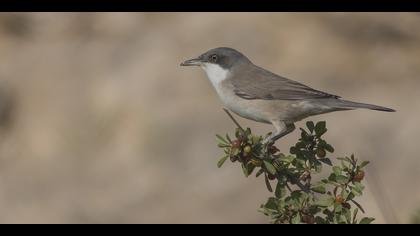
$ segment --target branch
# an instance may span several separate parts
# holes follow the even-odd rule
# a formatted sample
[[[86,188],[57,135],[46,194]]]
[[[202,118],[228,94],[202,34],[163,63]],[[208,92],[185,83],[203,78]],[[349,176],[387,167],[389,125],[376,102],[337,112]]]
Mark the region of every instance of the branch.
[[[354,199],[362,194],[364,187],[361,183],[365,174],[363,169],[369,162],[365,161],[359,164],[354,155],[336,158],[342,162],[336,166],[325,154],[334,152],[334,148],[323,139],[322,135],[327,132],[325,121],[315,123],[307,121],[307,130],[301,128],[301,136],[296,144],[290,148],[290,154],[281,153],[279,149],[273,145],[263,144],[263,137],[259,135],[254,135],[249,128],[244,129],[230,113],[227,109],[223,109],[236,126],[235,137],[231,139],[227,133],[225,139],[221,135],[217,135],[219,141],[218,145],[225,153],[216,165],[220,168],[226,160],[240,163],[244,174],[247,178],[256,170],[256,177],[264,174],[266,187],[270,192],[274,192],[274,196],[269,198],[266,203],[261,206],[260,211],[271,218],[272,223],[305,223],[309,224],[338,223],[370,223],[375,219],[370,217],[359,218],[356,213],[360,210],[364,214],[362,206]],[[311,184],[312,174],[321,174],[324,166],[329,166],[329,176]],[[277,182],[275,189],[271,187],[270,180]],[[291,185],[297,186],[291,189]]]
[[[310,189],[306,186],[301,183],[300,180],[291,174],[288,173],[288,177],[292,180],[293,184],[295,184],[303,191],[307,193],[311,192],[310,191]]]
[[[223,108],[223,109],[227,114],[230,118],[241,131],[243,133],[245,133],[245,131],[241,126],[230,113],[226,108]]]

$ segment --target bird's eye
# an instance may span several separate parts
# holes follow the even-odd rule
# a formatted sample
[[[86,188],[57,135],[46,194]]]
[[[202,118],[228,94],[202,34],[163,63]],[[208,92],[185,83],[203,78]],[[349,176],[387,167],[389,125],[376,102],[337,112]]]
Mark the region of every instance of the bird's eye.
[[[210,60],[214,62],[216,62],[218,58],[217,55],[214,54],[210,56]]]

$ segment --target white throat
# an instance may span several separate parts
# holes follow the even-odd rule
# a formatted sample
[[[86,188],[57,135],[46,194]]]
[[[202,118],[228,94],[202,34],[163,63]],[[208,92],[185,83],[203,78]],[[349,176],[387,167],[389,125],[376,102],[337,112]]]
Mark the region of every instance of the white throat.
[[[206,72],[207,76],[215,88],[217,88],[220,83],[228,77],[229,71],[216,64],[209,63],[205,63],[200,67]]]

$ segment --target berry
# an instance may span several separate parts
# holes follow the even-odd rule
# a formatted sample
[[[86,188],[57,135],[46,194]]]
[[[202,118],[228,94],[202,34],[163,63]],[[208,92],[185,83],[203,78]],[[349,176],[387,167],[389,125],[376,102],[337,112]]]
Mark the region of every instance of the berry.
[[[359,170],[353,178],[353,181],[357,182],[361,182],[364,178],[365,174],[364,171],[360,170]]]
[[[335,201],[337,203],[342,204],[346,201],[345,200],[341,195],[337,195]]]
[[[232,143],[232,147],[235,148],[239,148],[241,145],[241,141],[237,140],[234,140]]]
[[[273,180],[276,178],[274,175],[270,174],[268,174],[268,179]]]
[[[342,206],[348,209],[352,208],[351,207],[349,203],[346,202],[342,204]]]
[[[322,158],[326,156],[326,153],[324,149],[317,149],[316,154],[318,157]]]
[[[252,150],[250,146],[246,146],[244,149],[245,154],[249,154]]]
[[[309,224],[314,224],[315,222],[315,220],[314,216],[310,215],[303,215],[302,218],[302,222]]]

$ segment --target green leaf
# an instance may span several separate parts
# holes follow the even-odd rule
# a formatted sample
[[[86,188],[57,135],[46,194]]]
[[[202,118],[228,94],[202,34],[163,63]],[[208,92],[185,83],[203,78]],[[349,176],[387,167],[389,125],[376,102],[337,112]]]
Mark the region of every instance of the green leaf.
[[[255,144],[261,141],[262,139],[262,137],[260,136],[253,136],[252,138],[252,142]]]
[[[331,181],[335,182],[336,180],[336,176],[338,176],[334,173],[331,173],[329,177],[328,178],[329,181]]]
[[[292,218],[291,223],[292,224],[297,224],[301,223],[301,218],[299,213],[298,213]]]
[[[328,158],[324,158],[320,159],[317,159],[320,161],[330,166],[332,166],[332,163],[330,159]]]
[[[362,168],[369,164],[371,162],[367,161],[363,161],[359,166],[361,168]]]
[[[242,131],[238,128],[236,128],[235,131],[235,137],[238,139],[242,139],[243,137]]]
[[[227,155],[223,157],[218,161],[217,165],[218,167],[219,169],[227,159],[228,157],[228,155]]]
[[[275,192],[275,196],[278,198],[283,198],[286,194],[286,189],[284,183],[281,183],[279,180],[276,186]]]
[[[259,169],[257,173],[256,172],[256,177],[259,177],[263,172],[264,174],[264,169]]]
[[[318,224],[327,224],[328,222],[321,217],[320,216],[316,216],[315,219],[315,223]]]
[[[312,187],[311,190],[315,192],[323,194],[327,192],[326,191],[325,184],[321,183],[318,183],[318,184]]]
[[[256,167],[252,162],[248,162],[248,164],[246,165],[248,176],[251,175]]]
[[[344,184],[348,182],[348,177],[342,175],[338,175],[337,177],[336,175],[336,182],[340,184]]]
[[[250,135],[252,133],[250,128],[247,128],[245,131],[246,136]]]
[[[356,160],[354,156],[354,153],[353,155],[352,153],[350,158],[352,162],[355,162]]]
[[[348,224],[351,224],[351,210],[347,209],[348,208],[343,208],[342,213],[342,215],[343,213],[346,219],[346,223]]]
[[[318,161],[315,161],[314,165],[315,169],[316,172],[319,173],[322,171],[322,163]]]
[[[295,161],[296,157],[292,155],[287,155],[289,156],[285,156],[281,158],[281,161],[283,161],[287,163],[292,163],[294,159]]]
[[[359,203],[354,200],[351,200],[351,202],[355,204],[362,212],[363,213],[365,213],[364,209],[362,207]]]
[[[327,130],[326,127],[326,122],[324,121],[319,121],[321,122],[317,122],[317,124],[315,126],[315,132],[318,137],[322,136]]]
[[[333,205],[335,200],[332,196],[323,196],[323,197],[317,200],[316,200],[314,204],[322,207],[328,207]]]
[[[310,121],[306,122],[306,125],[310,132],[312,133],[314,129],[315,126],[313,121]]]
[[[360,224],[369,224],[375,220],[374,218],[368,217],[364,217],[364,219],[363,217],[359,223]]]
[[[336,176],[341,175],[342,170],[339,166],[335,166],[331,169],[333,169],[333,171]]]
[[[354,193],[350,192],[347,196],[346,199],[347,201],[351,200],[355,197]]]
[[[245,176],[246,177],[250,176],[249,175],[248,169],[244,163],[241,164],[243,172]]]
[[[360,183],[359,182],[355,182],[354,187],[353,188],[361,194],[362,194],[363,191],[365,187]]]
[[[270,209],[272,210],[276,210],[277,208],[277,199],[273,197],[270,197],[264,206],[264,208]]]
[[[306,146],[304,142],[299,142],[295,144],[295,147],[299,149],[305,148]]]
[[[278,206],[277,210],[279,211],[283,211],[286,205],[285,200],[286,199],[277,199],[278,204],[277,208]]]
[[[225,144],[229,144],[228,143],[223,137],[218,134],[216,134],[216,136],[219,140],[220,141]]]
[[[231,143],[232,142],[228,134],[226,134],[226,138],[229,143]]]
[[[265,175],[265,183],[267,188],[269,192],[273,192],[271,185],[268,178],[267,174],[265,173],[264,177]]]
[[[274,166],[269,162],[264,160],[264,162],[263,160],[264,165],[269,173],[273,175],[276,175],[276,171],[277,172]]]
[[[343,209],[342,205],[338,203],[334,203],[334,211],[337,213],[341,213],[341,212]]]
[[[220,142],[217,146],[221,148],[231,147],[229,146],[231,145],[221,143]]]
[[[357,218],[356,220],[357,214],[359,209],[357,208],[355,208],[353,212],[353,218],[352,222],[353,224],[357,223]]]
[[[343,188],[340,194],[344,199],[348,199],[347,198],[349,195],[349,193],[346,188]]]
[[[231,149],[232,151],[232,155],[235,156],[239,154],[240,150],[237,148],[233,148]]]
[[[346,157],[337,157],[337,159],[345,162],[351,163],[351,162],[350,158]]]
[[[334,151],[334,149],[330,144],[326,144],[324,148],[326,148],[324,149],[331,153],[335,152]]]
[[[355,187],[351,187],[351,193],[352,193],[356,196],[361,196],[362,194],[362,190],[358,189],[360,188]]]

